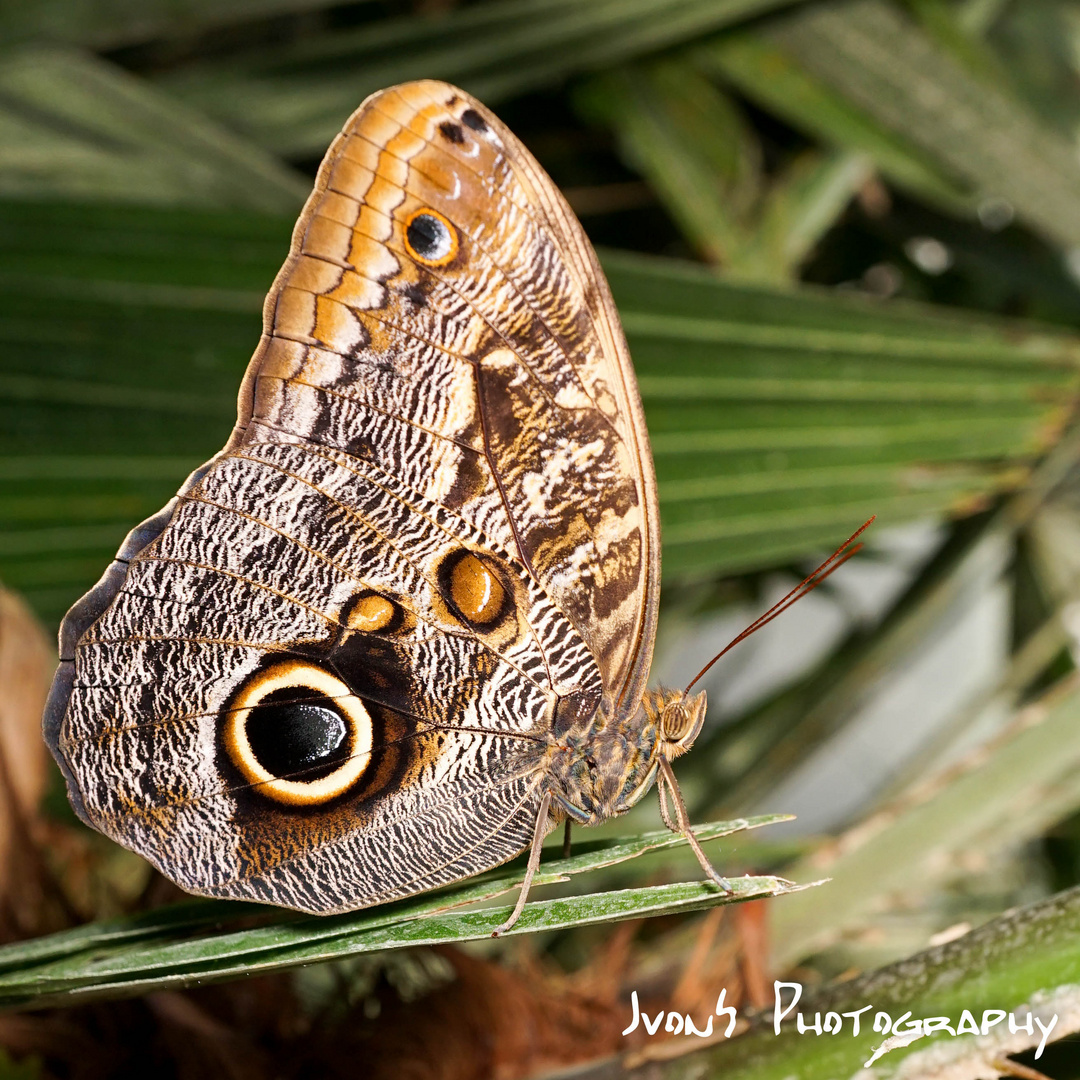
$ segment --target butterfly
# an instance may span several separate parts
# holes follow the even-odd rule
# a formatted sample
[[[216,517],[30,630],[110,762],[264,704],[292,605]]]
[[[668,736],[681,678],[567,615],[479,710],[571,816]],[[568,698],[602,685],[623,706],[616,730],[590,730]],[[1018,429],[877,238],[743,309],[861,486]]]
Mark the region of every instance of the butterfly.
[[[694,743],[705,715],[705,693],[646,690],[656,630],[660,572],[660,532],[656,485],[642,407],[616,310],[594,252],[565,200],[525,147],[479,101],[445,83],[423,80],[375,93],[360,106],[329,149],[263,309],[263,333],[239,390],[238,421],[224,449],[190,476],[164,509],[132,531],[99,582],[66,616],[43,729],[81,819],[144,857],[186,891],[329,914],[383,903],[473,876],[530,849],[529,869],[508,929],[522,909],[545,835],[562,821],[593,825],[626,811],[657,782],[664,821],[689,839],[712,880],[729,890],[694,840],[670,762]]]

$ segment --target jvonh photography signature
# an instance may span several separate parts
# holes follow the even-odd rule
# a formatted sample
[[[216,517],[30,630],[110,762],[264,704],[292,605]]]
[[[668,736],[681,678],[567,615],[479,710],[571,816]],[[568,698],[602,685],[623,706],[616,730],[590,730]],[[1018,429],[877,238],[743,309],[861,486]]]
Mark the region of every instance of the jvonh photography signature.
[[[795,1010],[804,993],[801,983],[774,981],[773,1032],[778,1037],[784,1029],[801,1035],[858,1037],[870,1030],[884,1038],[864,1064],[867,1068],[886,1053],[931,1035],[946,1034],[953,1037],[968,1035],[986,1036],[1003,1024],[1012,1035],[1022,1031],[1033,1038],[1038,1030],[1039,1038],[1034,1058],[1041,1058],[1048,1039],[1059,1021],[1056,1012],[1047,1017],[1028,1010],[983,1009],[979,1017],[965,1007],[957,1017],[944,1016],[913,1017],[911,1009],[896,1016],[869,1003],[846,1012],[831,1011],[808,1013]],[[739,1019],[736,1008],[726,1003],[727,992],[720,990],[714,1009],[705,1016],[662,1010],[653,1015],[642,1010],[636,989],[630,996],[631,1019],[622,1033],[626,1037],[641,1027],[647,1035],[665,1034],[695,1036],[710,1040],[714,1035],[731,1038]]]

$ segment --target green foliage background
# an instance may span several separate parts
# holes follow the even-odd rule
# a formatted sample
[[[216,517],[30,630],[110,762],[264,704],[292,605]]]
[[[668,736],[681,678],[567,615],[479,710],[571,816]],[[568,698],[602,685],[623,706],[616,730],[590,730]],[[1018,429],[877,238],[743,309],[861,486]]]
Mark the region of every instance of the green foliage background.
[[[0,6],[0,572],[51,625],[97,577],[128,528],[163,504],[189,470],[219,448],[233,420],[236,385],[258,335],[261,303],[322,150],[366,93],[415,76],[452,79],[498,109],[564,189],[601,253],[635,358],[656,461],[663,519],[666,618],[684,623],[755,592],[766,571],[804,566],[876,512],[875,532],[926,518],[946,523],[943,544],[876,623],[858,628],[801,680],[705,737],[683,768],[701,815],[740,813],[851,722],[873,686],[904,665],[965,595],[1005,582],[1013,599],[1009,665],[947,724],[937,748],[958,744],[992,708],[1011,717],[962,767],[941,772],[935,748],[835,846],[758,849],[757,862],[802,882],[829,873],[833,884],[774,904],[776,962],[790,965],[876,919],[885,944],[818,954],[822,972],[898,958],[948,921],[983,921],[1019,898],[1048,893],[1080,881],[1080,742],[1069,613],[1080,592],[1074,412],[1080,379],[1080,4],[1067,0],[511,0],[407,5],[359,0],[12,1]],[[79,966],[114,949],[113,968],[145,989],[163,959],[113,932],[81,938],[71,952],[0,953],[0,995],[11,1002],[107,984]],[[161,983],[221,966],[233,944],[208,936]],[[1071,981],[1071,954],[1055,952],[1015,995]],[[560,923],[663,908],[643,893],[637,908],[593,907]],[[837,1065],[808,1062],[799,1075],[825,1075]],[[998,879],[964,871],[982,861]],[[156,927],[165,948],[177,927]]]

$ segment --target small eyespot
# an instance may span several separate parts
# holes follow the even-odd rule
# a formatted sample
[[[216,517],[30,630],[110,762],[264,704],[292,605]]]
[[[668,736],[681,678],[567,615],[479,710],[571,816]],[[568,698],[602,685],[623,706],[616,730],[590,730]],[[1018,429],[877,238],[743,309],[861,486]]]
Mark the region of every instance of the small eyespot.
[[[465,616],[475,623],[491,623],[501,610],[505,595],[503,588],[493,573],[475,555],[467,554],[456,563],[451,574],[451,590],[455,603]]]
[[[344,620],[349,629],[368,633],[386,630],[400,617],[400,610],[392,601],[377,593],[369,592],[358,597],[348,610]]]
[[[469,108],[464,111],[460,118],[463,123],[471,129],[479,133],[486,133],[488,130],[488,125],[475,109]]]
[[[440,569],[440,576],[444,589],[457,612],[467,623],[484,626],[494,623],[505,613],[507,596],[506,590],[496,575],[480,558],[468,551],[460,551],[446,559]]]
[[[249,680],[225,715],[223,742],[231,760],[255,792],[274,801],[293,806],[321,805],[345,793],[360,779],[370,763],[373,740],[372,720],[364,705],[343,681],[318,666],[287,660],[273,665]]]
[[[425,209],[414,212],[405,222],[405,240],[408,251],[418,262],[428,266],[443,266],[455,259],[459,248],[457,232],[445,217],[432,209]]]
[[[444,121],[438,125],[440,133],[449,141],[459,145],[464,143],[464,136],[460,126],[450,121]]]

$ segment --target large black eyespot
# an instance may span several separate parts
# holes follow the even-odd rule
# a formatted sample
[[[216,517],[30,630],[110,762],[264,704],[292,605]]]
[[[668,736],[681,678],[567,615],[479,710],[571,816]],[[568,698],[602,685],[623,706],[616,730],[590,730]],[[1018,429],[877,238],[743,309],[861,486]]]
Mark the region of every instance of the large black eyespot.
[[[291,690],[283,689],[270,695],[249,715],[246,727],[248,741],[256,761],[275,777],[306,781],[322,779],[337,769],[350,756],[351,742],[348,723],[329,699],[315,700],[289,700]]]
[[[276,801],[293,805],[318,805],[340,796],[357,782],[370,764],[373,739],[372,719],[364,705],[343,681],[324,669],[308,663],[290,660],[274,664],[250,678],[240,691],[225,718],[223,740],[230,758],[255,791]]]
[[[452,224],[441,214],[431,209],[424,209],[413,213],[407,220],[405,227],[405,236],[406,246],[410,254],[420,262],[430,266],[442,266],[448,264],[458,253],[458,240],[457,233]]]

